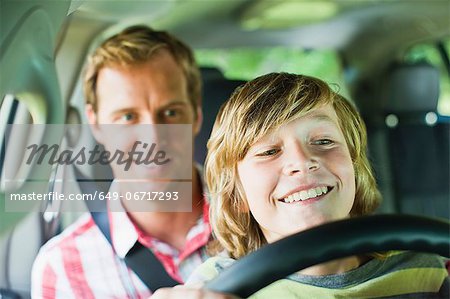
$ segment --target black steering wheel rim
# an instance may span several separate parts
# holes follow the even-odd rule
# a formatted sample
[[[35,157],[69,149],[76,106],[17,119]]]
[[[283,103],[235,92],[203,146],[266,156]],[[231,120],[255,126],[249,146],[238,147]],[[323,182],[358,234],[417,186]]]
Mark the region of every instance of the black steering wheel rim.
[[[450,258],[450,222],[427,217],[408,215],[373,215],[348,219],[329,223],[301,232],[267,245],[243,258],[224,271],[217,277],[206,284],[205,288],[213,291],[232,294],[245,298],[273,282],[302,269],[331,260],[348,256],[373,252],[379,252],[393,250],[409,250],[413,251],[434,253]],[[301,256],[297,252],[302,252]]]

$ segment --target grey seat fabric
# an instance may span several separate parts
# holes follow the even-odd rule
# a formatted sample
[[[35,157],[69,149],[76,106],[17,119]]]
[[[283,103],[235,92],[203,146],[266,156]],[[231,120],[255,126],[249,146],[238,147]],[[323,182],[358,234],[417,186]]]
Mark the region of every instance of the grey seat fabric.
[[[206,145],[210,135],[217,114],[221,106],[230,96],[237,87],[245,83],[243,80],[227,80],[218,68],[202,67],[201,72],[203,83],[202,98],[203,96],[203,121],[202,128],[195,140],[195,150],[194,157],[197,162],[203,164],[207,152]]]
[[[0,241],[0,265],[2,265],[0,276],[0,298],[12,299],[13,298],[30,298],[31,276],[31,270],[34,259],[40,247],[44,242],[42,228],[42,213],[32,212],[18,224],[13,230],[3,235]]]
[[[389,129],[388,139],[395,189],[395,196],[399,199],[398,208],[402,213],[417,214],[440,217],[449,219],[450,204],[449,149],[450,123],[438,123],[433,126],[428,126],[424,124],[417,124],[399,125],[398,127]]]

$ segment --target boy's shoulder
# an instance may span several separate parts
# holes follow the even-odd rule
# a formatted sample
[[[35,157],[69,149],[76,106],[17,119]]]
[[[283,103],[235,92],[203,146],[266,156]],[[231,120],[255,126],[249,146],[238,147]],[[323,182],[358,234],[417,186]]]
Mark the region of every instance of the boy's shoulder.
[[[445,268],[445,259],[438,255],[430,253],[426,253],[409,251],[392,251],[387,253],[387,257],[385,263],[386,268],[395,268],[393,269],[402,268],[423,268],[427,267],[436,268]]]
[[[231,258],[224,253],[219,254],[209,258],[194,271],[190,276],[186,283],[187,285],[191,285],[205,282],[211,280],[217,276],[225,269],[229,267],[237,261]]]

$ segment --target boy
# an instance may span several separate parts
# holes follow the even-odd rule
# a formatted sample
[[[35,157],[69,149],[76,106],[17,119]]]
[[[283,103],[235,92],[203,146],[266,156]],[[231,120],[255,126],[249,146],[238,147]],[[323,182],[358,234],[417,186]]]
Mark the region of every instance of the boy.
[[[208,156],[206,162],[206,179],[211,195],[211,221],[215,235],[230,257],[221,256],[210,259],[194,272],[188,282],[193,284],[211,279],[238,259],[260,248],[265,244],[274,242],[284,237],[331,221],[369,214],[375,210],[380,200],[380,195],[366,155],[367,144],[365,126],[359,114],[349,102],[333,91],[322,81],[311,77],[282,73],[273,73],[252,80],[236,91],[222,108],[217,118],[208,146]],[[252,298],[448,298],[449,284],[448,275],[441,259],[435,255],[407,252],[388,252],[390,253],[353,256],[331,261],[304,269],[257,292]],[[170,290],[159,290],[157,298],[173,298],[179,293],[191,293],[193,298],[227,298],[226,295],[199,290],[177,288]]]

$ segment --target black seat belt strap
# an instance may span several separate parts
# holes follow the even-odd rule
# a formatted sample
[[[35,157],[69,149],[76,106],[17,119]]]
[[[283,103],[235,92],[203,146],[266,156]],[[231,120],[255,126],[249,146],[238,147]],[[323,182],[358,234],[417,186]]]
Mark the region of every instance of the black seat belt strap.
[[[172,287],[178,285],[179,283],[169,276],[169,275],[161,263],[151,251],[151,250],[145,247],[141,243],[137,242],[130,250],[125,257],[125,261],[128,267],[130,267],[149,288],[153,292],[160,288],[165,287]],[[147,263],[143,263],[144,259]]]
[[[137,241],[136,242],[126,255],[124,259],[127,266],[137,274],[138,276],[151,291],[153,293],[158,289],[164,287],[172,287],[179,284],[179,282],[175,281],[167,272],[164,267],[151,250],[145,247]],[[91,215],[94,221],[112,246],[112,242],[109,227],[109,221],[107,212],[91,212]]]
[[[151,291],[153,293],[158,289],[162,287],[172,287],[179,284],[179,282],[175,281],[167,272],[164,267],[151,250],[145,247],[137,241],[127,254],[124,259],[127,266],[134,272],[135,272],[142,281]],[[112,247],[113,247],[110,231],[109,219],[105,201],[101,201],[102,207],[99,209],[99,202],[94,203],[94,201],[86,201],[90,213],[95,223]],[[99,188],[94,182],[85,178],[81,171],[74,167],[74,172],[79,183],[80,189],[84,194],[94,194]],[[100,210],[102,212],[94,212]]]

